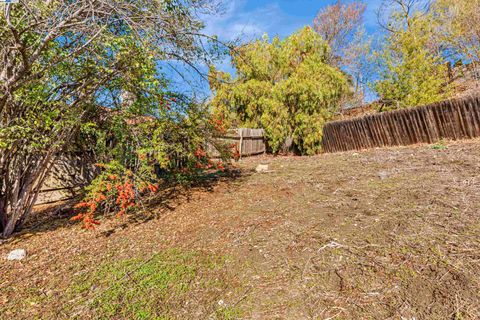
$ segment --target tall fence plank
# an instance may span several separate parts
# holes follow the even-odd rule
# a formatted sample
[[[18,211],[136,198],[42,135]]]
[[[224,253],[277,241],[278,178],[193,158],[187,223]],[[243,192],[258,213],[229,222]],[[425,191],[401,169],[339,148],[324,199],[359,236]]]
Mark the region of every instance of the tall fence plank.
[[[474,95],[465,98],[449,100],[416,108],[373,114],[358,118],[327,123],[324,128],[322,142],[324,152],[335,152],[365,149],[377,147],[415,144],[420,143],[433,143],[441,139],[451,139],[455,140],[467,138],[480,137],[480,95]]]
[[[219,138],[219,139],[236,144],[236,147],[241,157],[250,156],[261,154],[265,153],[267,149],[265,137],[265,133],[263,129],[240,128],[231,130],[226,135]]]

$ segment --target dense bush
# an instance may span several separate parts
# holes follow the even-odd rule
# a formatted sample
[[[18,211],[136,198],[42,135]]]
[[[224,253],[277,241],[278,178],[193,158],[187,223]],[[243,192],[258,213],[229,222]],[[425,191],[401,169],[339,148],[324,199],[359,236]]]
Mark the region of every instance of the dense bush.
[[[223,122],[211,115],[207,109],[200,104],[192,103],[178,95],[153,105],[152,113],[157,115],[143,116],[130,111],[135,109],[134,104],[125,109],[105,111],[103,122],[84,126],[78,145],[84,146],[86,152],[94,154],[101,163],[97,164],[101,172],[86,189],[84,200],[76,206],[79,212],[72,220],[83,220],[85,228],[92,229],[98,222],[94,217],[100,214],[116,213],[119,217],[139,206],[144,196],[154,194],[162,187],[177,183],[192,182],[207,171],[225,170],[233,153],[231,147],[215,138],[225,132]],[[212,152],[216,153],[216,159],[212,160]]]
[[[391,26],[399,29],[394,33],[390,34],[379,57],[379,61],[384,65],[380,75],[380,80],[375,83],[374,88],[383,100],[396,107],[405,108],[428,104],[439,101],[448,97],[449,93],[447,82],[447,68],[442,57],[435,52],[429,42],[433,37],[435,22],[428,16],[415,16],[408,19],[408,27],[403,28],[400,17],[393,15]]]
[[[232,51],[232,61],[236,71],[235,80],[231,75],[211,70],[211,86],[214,93],[212,104],[216,113],[225,116],[228,122],[240,126],[265,129],[269,145],[274,153],[281,150],[287,140],[292,140],[297,151],[302,154],[314,154],[320,151],[323,124],[330,119],[338,108],[340,100],[347,90],[347,80],[345,75],[338,69],[328,64],[329,47],[311,27],[306,27],[283,40],[277,37],[270,41],[266,36],[262,39],[239,47]]]

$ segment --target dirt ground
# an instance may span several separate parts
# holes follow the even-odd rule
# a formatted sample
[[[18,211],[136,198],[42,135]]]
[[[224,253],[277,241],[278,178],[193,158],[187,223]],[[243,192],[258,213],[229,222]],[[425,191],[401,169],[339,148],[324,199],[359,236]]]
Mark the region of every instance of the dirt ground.
[[[32,223],[32,227],[16,237],[0,245],[0,319],[132,318],[187,319],[480,319],[480,140],[462,142],[321,155],[313,157],[260,157],[243,160],[237,165],[242,174],[184,192],[176,191],[138,217],[105,220],[95,232],[89,232],[68,221],[69,212],[55,211],[48,223]],[[13,262],[4,259],[10,250],[23,247],[28,253],[26,260]],[[258,174],[253,170],[258,163],[268,163],[272,171]],[[143,282],[143,273],[152,271],[157,277]],[[117,282],[122,282],[120,291],[113,290]],[[154,308],[163,309],[161,317]]]

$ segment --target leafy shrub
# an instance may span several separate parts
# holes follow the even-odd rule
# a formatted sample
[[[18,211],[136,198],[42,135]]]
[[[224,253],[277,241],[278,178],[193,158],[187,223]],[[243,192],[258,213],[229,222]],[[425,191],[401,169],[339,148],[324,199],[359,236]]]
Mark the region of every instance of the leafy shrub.
[[[282,41],[277,37],[270,40],[266,36],[262,39],[239,47],[232,54],[232,59],[237,75],[236,80],[229,74],[218,72],[212,67],[211,74],[211,87],[215,95],[211,102],[217,114],[224,116],[227,121],[233,125],[265,129],[269,145],[274,153],[281,150],[287,140],[293,140],[295,149],[302,154],[314,154],[320,151],[323,125],[338,109],[341,98],[347,91],[347,80],[343,72],[328,63],[329,47],[313,29],[306,27]]]
[[[107,111],[106,119],[101,126],[92,125],[84,127],[82,146],[88,140],[92,148],[88,152],[94,153],[101,162],[97,165],[101,172],[86,189],[84,199],[75,206],[80,212],[71,219],[75,221],[83,221],[84,227],[92,230],[99,222],[95,217],[101,214],[116,213],[117,216],[122,216],[139,207],[144,196],[155,194],[164,185],[189,182],[197,179],[206,172],[211,171],[225,170],[232,155],[231,147],[217,140],[216,137],[226,132],[223,120],[211,115],[205,107],[188,102],[185,106],[180,99],[170,98],[168,103],[160,103],[165,107],[155,116],[139,116],[125,110],[119,112]],[[217,153],[218,160],[212,159],[213,152]]]

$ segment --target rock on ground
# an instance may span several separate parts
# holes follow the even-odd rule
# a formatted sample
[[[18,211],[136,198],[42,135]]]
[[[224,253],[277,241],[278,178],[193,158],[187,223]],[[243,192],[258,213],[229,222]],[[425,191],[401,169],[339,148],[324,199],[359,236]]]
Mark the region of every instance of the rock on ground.
[[[261,173],[268,172],[269,170],[269,165],[267,164],[260,164],[256,167],[255,171],[259,173]]]
[[[24,249],[17,249],[12,251],[8,254],[7,259],[8,260],[12,261],[13,260],[21,260],[25,258],[26,256],[26,250]]]

